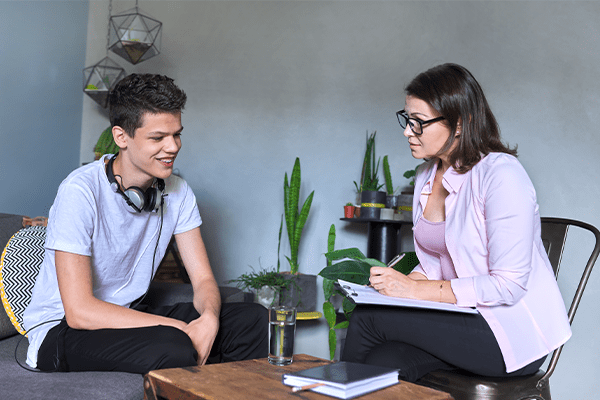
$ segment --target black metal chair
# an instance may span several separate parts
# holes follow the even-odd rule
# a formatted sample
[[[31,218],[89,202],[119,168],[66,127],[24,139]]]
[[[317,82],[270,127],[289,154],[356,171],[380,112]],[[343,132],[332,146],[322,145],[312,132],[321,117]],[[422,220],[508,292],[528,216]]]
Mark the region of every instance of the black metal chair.
[[[451,394],[455,400],[523,400],[528,399],[551,400],[550,392],[549,379],[555,369],[562,350],[562,346],[553,352],[546,372],[540,369],[535,375],[526,377],[508,378],[489,378],[458,371],[435,371],[422,378],[416,383],[434,388]],[[560,265],[569,226],[576,226],[589,231],[595,235],[595,246],[584,270],[569,310],[568,317],[571,325],[592,269],[600,252],[600,231],[590,224],[574,220],[559,218],[543,217],[542,222],[542,239],[556,276],[558,275]]]

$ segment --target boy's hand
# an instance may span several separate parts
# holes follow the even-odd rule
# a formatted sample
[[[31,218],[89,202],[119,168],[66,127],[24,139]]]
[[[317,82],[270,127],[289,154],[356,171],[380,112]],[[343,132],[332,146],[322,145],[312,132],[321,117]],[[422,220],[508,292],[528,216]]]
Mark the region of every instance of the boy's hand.
[[[183,330],[191,339],[195,349],[198,353],[198,365],[204,365],[210,353],[219,328],[219,318],[209,313],[205,313],[195,320],[189,323]]]

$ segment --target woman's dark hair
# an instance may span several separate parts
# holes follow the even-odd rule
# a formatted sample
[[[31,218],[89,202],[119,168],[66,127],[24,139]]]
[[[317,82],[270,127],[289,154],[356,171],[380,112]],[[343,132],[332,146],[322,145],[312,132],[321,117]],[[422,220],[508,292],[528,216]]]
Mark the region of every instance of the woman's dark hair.
[[[121,127],[132,138],[136,129],[142,126],[144,113],[178,113],[182,111],[185,105],[187,98],[186,94],[174,83],[173,79],[162,75],[148,74],[131,74],[121,80],[109,94],[109,116],[111,125]]]
[[[444,147],[440,150],[440,154],[448,150],[457,139],[458,145],[449,155],[449,163],[460,173],[466,173],[486,155],[492,152],[501,152],[517,156],[516,146],[513,150],[501,142],[499,126],[490,108],[480,85],[469,71],[463,67],[455,64],[443,64],[430,69],[416,76],[408,85],[405,90],[407,95],[423,100],[445,118],[444,122],[450,127],[451,133]],[[455,137],[459,121],[461,124],[460,135]]]

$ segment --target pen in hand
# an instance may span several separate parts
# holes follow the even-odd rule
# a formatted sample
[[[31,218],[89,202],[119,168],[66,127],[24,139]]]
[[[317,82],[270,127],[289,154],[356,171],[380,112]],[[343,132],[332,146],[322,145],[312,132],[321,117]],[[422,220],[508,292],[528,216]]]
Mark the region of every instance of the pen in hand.
[[[404,258],[405,254],[406,253],[400,255],[398,255],[393,258],[387,265],[387,267],[392,267],[398,263],[398,262]]]
[[[396,265],[399,261],[403,259],[406,254],[407,253],[402,253],[404,254],[399,254],[397,255],[391,260],[387,263],[387,267],[392,267]],[[371,287],[372,287],[372,285],[370,283],[366,286]]]

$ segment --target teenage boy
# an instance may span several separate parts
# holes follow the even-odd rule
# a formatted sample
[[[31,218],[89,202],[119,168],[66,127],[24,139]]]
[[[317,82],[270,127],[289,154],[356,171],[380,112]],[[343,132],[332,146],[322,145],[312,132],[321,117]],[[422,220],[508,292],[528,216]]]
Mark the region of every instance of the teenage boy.
[[[116,155],[105,155],[100,160],[75,170],[61,184],[50,212],[44,260],[32,294],[32,299],[24,315],[24,324],[30,331],[27,364],[45,371],[107,370],[143,373],[156,369],[204,364],[207,360],[228,361],[267,357],[267,313],[264,307],[250,303],[221,304],[219,290],[211,269],[199,227],[201,222],[194,194],[186,182],[172,173],[175,159],[181,147],[181,114],[186,101],[186,94],[168,77],[148,74],[132,74],[120,81],[110,95],[110,118],[114,139],[120,150]],[[193,303],[183,303],[167,307],[150,308],[140,303],[173,234],[193,287]]]

